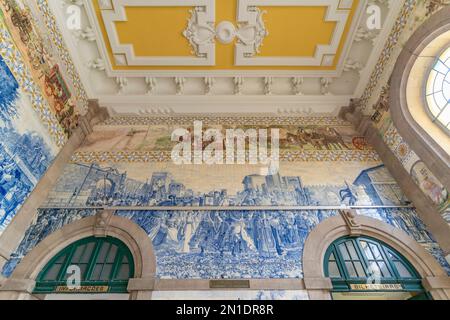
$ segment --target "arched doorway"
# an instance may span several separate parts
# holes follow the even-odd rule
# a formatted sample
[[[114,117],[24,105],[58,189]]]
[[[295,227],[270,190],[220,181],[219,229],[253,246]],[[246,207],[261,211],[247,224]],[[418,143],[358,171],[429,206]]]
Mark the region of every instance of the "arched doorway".
[[[136,224],[126,218],[115,216],[112,211],[102,210],[94,216],[84,218],[65,226],[46,237],[32,250],[27,254],[17,266],[10,278],[5,281],[0,289],[0,299],[10,300],[23,299],[70,299],[74,300],[87,299],[120,299],[147,300],[151,298],[156,270],[156,259],[151,242],[146,232]],[[106,293],[107,296],[101,294],[73,293],[70,297],[66,294],[40,293],[35,293],[36,282],[42,279],[43,272],[60,253],[73,244],[91,237],[98,239],[106,239],[110,237],[126,246],[132,254],[132,259],[129,259],[130,272],[133,268],[133,277],[129,279],[126,294],[118,293]],[[62,264],[62,260],[58,262]]]
[[[422,279],[412,265],[397,251],[385,243],[370,237],[345,236],[335,241],[327,249],[324,260],[324,270],[325,276],[331,278],[333,287],[332,298],[340,300],[359,299],[389,300],[429,299],[430,297],[422,286]]]
[[[89,237],[77,241],[66,247],[53,257],[41,271],[36,280],[36,284],[33,294],[50,294],[89,293],[124,293],[128,294],[127,287],[129,279],[133,277],[134,273],[134,264],[132,255],[128,247],[121,241],[115,238],[111,237],[98,238],[94,237]]]
[[[447,273],[426,249],[401,230],[375,219],[360,215],[353,211],[342,210],[340,215],[326,219],[316,226],[310,233],[305,243],[302,260],[305,286],[311,299],[316,300],[331,299],[334,291],[333,278],[325,274],[326,254],[331,245],[336,241],[345,237],[366,237],[370,239],[375,239],[391,248],[408,262],[420,277],[422,285],[434,300],[448,300],[450,296],[449,279]]]

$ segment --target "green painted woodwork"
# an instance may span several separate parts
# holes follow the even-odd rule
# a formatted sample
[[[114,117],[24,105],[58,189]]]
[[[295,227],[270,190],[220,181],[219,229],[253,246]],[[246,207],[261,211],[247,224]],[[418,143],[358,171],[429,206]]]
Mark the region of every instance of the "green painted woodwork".
[[[67,286],[67,277],[71,275],[67,273],[69,266],[74,265],[78,266],[81,271],[81,286],[108,286],[107,293],[126,293],[129,278],[132,278],[134,274],[134,264],[132,254],[126,245],[118,239],[110,237],[97,238],[95,237],[89,237],[73,243],[64,249],[51,259],[39,274],[36,281],[35,293],[55,293],[57,286]]]
[[[368,237],[345,237],[337,240],[331,244],[326,253],[324,259],[324,266],[325,276],[332,279],[333,287],[333,291],[338,292],[344,292],[355,291],[351,289],[351,284],[365,284],[369,283],[392,284],[402,284],[403,291],[418,292],[422,292],[421,277],[414,268],[404,257],[391,247],[375,239]],[[375,282],[374,273],[380,275],[379,282]]]

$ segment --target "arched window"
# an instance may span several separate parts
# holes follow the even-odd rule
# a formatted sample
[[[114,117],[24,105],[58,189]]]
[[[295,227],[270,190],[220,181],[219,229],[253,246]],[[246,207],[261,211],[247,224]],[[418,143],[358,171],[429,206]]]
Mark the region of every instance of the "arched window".
[[[421,284],[421,279],[419,275],[407,260],[392,248],[381,242],[368,237],[345,237],[334,242],[327,251],[325,257],[325,275],[332,279],[334,291],[373,291],[374,288],[380,291],[386,290],[391,291],[410,291],[419,292],[423,291]]]
[[[443,52],[434,64],[430,72],[426,87],[426,98],[428,109],[433,121],[445,129],[449,134],[450,124],[450,54],[450,47]]]
[[[126,293],[129,278],[133,277],[134,271],[134,265],[132,255],[127,246],[117,239],[110,237],[102,238],[90,237],[78,241],[70,245],[57,254],[43,269],[37,277],[35,289],[35,293],[71,293],[75,292],[92,293]],[[80,272],[80,288],[72,288],[68,287],[67,279],[73,274],[73,266],[78,267]]]

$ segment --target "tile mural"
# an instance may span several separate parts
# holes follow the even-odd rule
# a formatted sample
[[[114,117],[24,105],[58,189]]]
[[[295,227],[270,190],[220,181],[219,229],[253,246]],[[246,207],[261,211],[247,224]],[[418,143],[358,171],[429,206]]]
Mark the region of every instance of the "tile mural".
[[[0,177],[0,233],[3,231],[20,208],[49,166],[56,154],[58,148],[49,136],[45,127],[41,124],[40,120],[31,107],[30,102],[1,55],[0,58]]]
[[[28,6],[21,1],[13,0],[0,1],[0,10],[3,14],[4,22],[13,38],[15,44],[29,67],[30,75],[35,83],[40,87],[53,113],[62,127],[65,133],[69,134],[77,127],[79,116],[76,105],[77,101],[72,95],[68,84],[65,79],[65,69],[62,70],[56,61],[51,45],[37,27]]]
[[[178,166],[168,163],[157,163],[150,165],[144,163],[122,164],[95,164],[72,163],[67,166],[47,200],[45,207],[97,207],[105,206],[124,207],[128,206],[155,207],[180,206],[185,207],[226,206],[333,206],[348,205],[352,206],[393,205],[403,205],[409,203],[385,167],[376,162],[364,163],[355,162],[332,164],[325,162],[304,163],[300,164],[281,162],[279,174],[266,176],[260,174],[256,167],[242,165],[212,166]]]
[[[28,230],[20,245],[3,269],[3,275],[9,276],[19,261],[48,234],[77,219],[95,214],[98,209],[87,207],[91,205],[113,205],[121,208],[115,214],[133,221],[147,233],[154,247],[157,261],[157,277],[164,279],[253,278],[303,278],[302,256],[305,239],[318,224],[328,218],[337,215],[339,206],[366,203],[367,207],[358,208],[359,213],[385,222],[407,233],[433,255],[450,274],[450,268],[440,248],[417,215],[413,208],[392,204],[399,200],[406,201],[395,186],[383,165],[358,164],[359,171],[351,173],[348,167],[332,169],[341,185],[331,184],[334,180],[330,174],[326,180],[329,184],[310,185],[317,179],[317,170],[314,177],[308,177],[305,173],[313,171],[306,167],[304,172],[296,166],[281,166],[282,174],[264,177],[239,173],[231,176],[229,172],[221,172],[231,180],[239,181],[235,185],[227,183],[227,179],[217,180],[215,175],[207,182],[202,180],[203,192],[194,191],[170,176],[169,171],[176,175],[176,170],[157,171],[142,175],[142,169],[137,168],[135,176],[130,165],[126,165],[127,171],[116,167],[70,164],[58,183],[52,198],[53,207],[40,209],[36,221]],[[187,180],[192,175],[187,173],[186,177],[177,176],[189,184],[200,179]],[[324,209],[318,205],[333,204],[335,209]],[[290,208],[288,206],[311,206],[307,209]],[[220,183],[222,189],[209,189]],[[74,209],[69,206],[86,207],[85,209]],[[129,210],[131,206],[147,208]],[[269,209],[280,204],[281,208]],[[146,207],[156,206],[152,211]],[[138,172],[142,178],[137,179]]]
[[[129,219],[144,229],[153,245],[157,262],[157,277],[163,279],[205,279],[214,278],[221,279],[246,278],[250,279],[271,278],[303,278],[302,255],[305,241],[310,232],[322,221],[338,214],[337,210],[318,210],[188,210],[166,211],[162,210],[150,211],[117,211],[117,215]],[[27,231],[22,241],[2,270],[3,276],[10,276],[16,266],[24,256],[49,234],[74,221],[95,214],[96,209],[41,209],[35,223]],[[405,232],[423,246],[441,265],[450,275],[450,267],[444,257],[443,252],[412,208],[379,208],[359,210],[359,214],[383,221]]]

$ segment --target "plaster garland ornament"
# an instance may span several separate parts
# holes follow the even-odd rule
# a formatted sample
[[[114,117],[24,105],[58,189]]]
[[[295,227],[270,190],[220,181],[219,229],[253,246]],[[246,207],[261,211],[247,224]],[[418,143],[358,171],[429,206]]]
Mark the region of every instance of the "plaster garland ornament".
[[[174,79],[176,87],[176,93],[177,95],[181,95],[183,92],[184,87],[186,80],[184,77],[175,77]]]
[[[379,34],[379,31],[377,30],[369,30],[364,26],[360,27],[359,27],[355,34],[354,42],[360,42],[365,40],[375,42],[376,39]]]
[[[146,77],[145,80],[145,82],[147,86],[147,94],[153,94],[155,89],[157,85],[157,79],[154,77]]]
[[[260,53],[260,47],[262,46],[264,38],[269,34],[265,27],[263,19],[263,15],[267,11],[262,11],[255,6],[248,9],[257,13],[255,21],[237,24],[237,28],[231,21],[222,21],[214,28],[214,22],[201,22],[198,14],[202,12],[201,7],[197,7],[190,11],[191,15],[186,28],[183,32],[183,36],[188,40],[194,54],[198,57],[204,57],[204,54],[200,52],[200,47],[212,43],[216,40],[223,44],[229,44],[237,39],[237,43],[252,48],[251,52],[245,54],[250,57]]]
[[[234,94],[237,95],[241,95],[244,83],[244,78],[242,77],[235,77],[233,78],[234,84]]]
[[[211,94],[213,86],[215,82],[215,78],[211,77],[206,77],[205,79],[204,77],[205,89],[205,94],[207,95]]]
[[[65,2],[69,5],[75,5],[80,6],[80,7],[84,5],[83,0],[65,0]]]
[[[304,78],[302,77],[295,77],[291,78],[291,79],[293,90],[295,95],[303,95],[302,88],[304,82]]]
[[[267,95],[272,95],[272,91],[273,79],[272,77],[265,77],[264,80],[264,94]]]
[[[93,60],[92,60],[87,63],[87,66],[88,68],[93,70],[104,71],[106,68],[104,60],[101,58],[97,58]]]
[[[125,88],[128,84],[128,79],[124,77],[117,77],[116,80],[116,82],[119,88],[118,91],[119,94],[121,94],[123,93]]]
[[[324,95],[330,95],[331,93],[329,91],[329,87],[333,81],[331,78],[327,78],[323,77],[325,78],[321,78],[320,82],[321,84],[321,94]]]
[[[85,40],[90,42],[94,42],[98,39],[96,39],[95,31],[89,26],[81,30],[77,30],[73,32],[74,36],[79,40]]]
[[[362,63],[349,58],[344,65],[344,72],[355,71],[356,71],[359,73],[363,68],[364,67]]]

